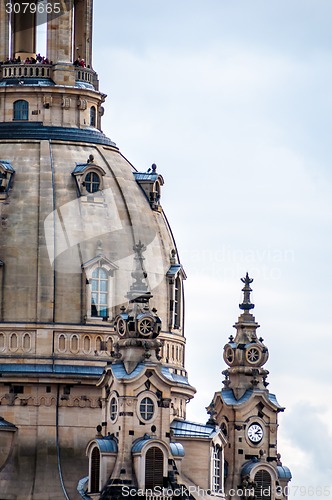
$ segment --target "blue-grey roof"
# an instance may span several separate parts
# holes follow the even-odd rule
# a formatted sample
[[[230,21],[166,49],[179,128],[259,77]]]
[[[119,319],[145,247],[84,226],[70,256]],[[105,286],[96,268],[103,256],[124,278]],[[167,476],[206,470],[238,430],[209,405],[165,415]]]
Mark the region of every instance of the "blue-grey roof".
[[[147,172],[145,173],[135,172],[133,173],[136,181],[150,181],[155,182],[157,179],[158,181],[159,174],[153,172],[149,173]]]
[[[185,455],[185,451],[183,445],[180,443],[171,442],[170,445],[171,452],[174,457],[184,457]]]
[[[280,465],[278,465],[277,468],[278,473],[278,477],[281,479],[291,479],[292,477],[292,475],[290,470],[288,467]]]
[[[76,166],[73,171],[72,174],[77,174],[82,173],[87,169],[93,167],[103,171],[104,176],[107,173],[101,167],[91,163],[76,163]]]
[[[132,372],[128,374],[125,369],[123,362],[119,362],[121,363],[116,363],[111,365],[111,369],[113,374],[115,378],[120,379],[131,379],[139,375],[146,366],[145,364],[141,363],[140,362]]]
[[[75,85],[75,87],[83,88],[84,89],[95,90],[94,86],[91,83],[83,81],[84,80],[76,80]]]
[[[5,86],[20,86],[18,87],[27,86],[40,86],[38,87],[45,86],[49,87],[51,86],[55,86],[55,84],[52,79],[48,78],[41,78],[43,77],[37,78],[32,78],[28,77],[28,78],[23,77],[15,78],[9,77],[11,78],[3,78],[0,82],[0,86],[4,87]]]
[[[244,463],[241,470],[241,475],[244,476],[248,474],[250,474],[251,471],[257,464],[259,462],[257,458],[254,458],[248,462]]]
[[[273,394],[269,393],[268,395],[268,399],[276,406],[280,409],[284,409],[279,403],[277,400],[276,396]]]
[[[3,430],[15,430],[18,428],[15,425],[7,421],[2,417],[0,415],[0,431]]]
[[[84,172],[84,170],[90,165],[86,163],[76,163],[76,166],[73,171],[74,175],[76,173],[80,173]]]
[[[237,400],[235,397],[232,389],[223,389],[221,392],[221,396],[225,404],[230,405],[240,405],[249,400],[253,393],[252,389],[247,390],[241,398]]]
[[[183,383],[181,384],[189,385],[189,382],[187,377],[182,375],[176,374],[172,372],[171,372],[169,368],[165,366],[162,366],[161,371],[164,376],[168,379],[174,382]]]
[[[15,171],[13,167],[11,165],[9,161],[1,160],[0,159],[0,163],[4,168],[4,170],[8,172],[15,173]]]
[[[169,269],[166,274],[166,276],[171,277],[176,275],[182,267],[180,264],[173,264]]]
[[[111,146],[117,146],[108,137],[98,130],[90,128],[82,129],[66,127],[45,126],[40,122],[5,122],[0,124],[0,139],[25,139],[48,140],[60,140],[76,142],[82,142],[106,145]]]
[[[117,443],[115,439],[111,437],[106,437],[102,438],[98,438],[94,441],[96,441],[101,452],[108,453],[117,453],[118,451],[118,447]]]
[[[141,451],[143,447],[147,442],[151,440],[151,437],[147,434],[145,434],[143,438],[139,438],[136,440],[134,442],[132,446],[132,453],[139,452]]]
[[[37,375],[50,374],[62,374],[78,376],[91,376],[100,377],[103,372],[103,367],[93,366],[67,365],[38,364],[11,364],[0,364],[0,373],[16,373]]]
[[[170,427],[173,432],[175,437],[188,437],[205,438],[209,438],[216,432],[214,426],[206,425],[188,421],[173,420]]]
[[[221,390],[221,397],[225,404],[230,405],[240,405],[246,402],[250,399],[254,392],[254,390],[252,389],[248,389],[240,399],[236,399],[235,397],[232,389],[225,389]],[[270,402],[274,405],[280,410],[284,409],[278,402],[275,395],[270,393],[264,393]]]
[[[143,363],[139,363],[136,367],[132,372],[128,374],[126,370],[122,361],[121,362],[112,364],[111,369],[114,376],[118,379],[125,379],[129,380],[136,377],[138,375],[148,366]],[[167,366],[162,366],[161,371],[162,375],[172,382],[183,383],[181,384],[189,385],[188,378],[182,375],[176,374],[171,372]]]

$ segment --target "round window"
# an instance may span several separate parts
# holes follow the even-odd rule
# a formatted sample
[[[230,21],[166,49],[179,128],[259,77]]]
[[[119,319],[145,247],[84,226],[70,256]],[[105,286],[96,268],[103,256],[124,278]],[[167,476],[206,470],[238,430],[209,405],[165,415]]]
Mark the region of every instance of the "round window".
[[[94,172],[89,172],[85,177],[84,183],[85,185],[86,190],[90,193],[94,193],[98,191],[100,187],[100,178],[98,174]]]
[[[232,348],[228,347],[226,350],[226,354],[225,352],[226,358],[229,364],[232,364],[234,360],[234,352]]]
[[[110,407],[110,417],[111,421],[115,421],[117,417],[118,411],[118,403],[116,398],[114,397],[111,398]]]
[[[140,334],[146,337],[153,333],[154,325],[154,321],[150,318],[144,318],[139,321],[138,328]]]
[[[261,354],[260,350],[255,347],[252,347],[248,349],[246,353],[247,360],[248,362],[253,364],[259,362],[261,355]]]
[[[154,403],[151,398],[147,397],[146,397],[141,400],[140,405],[140,416],[145,420],[151,420],[154,414]]]

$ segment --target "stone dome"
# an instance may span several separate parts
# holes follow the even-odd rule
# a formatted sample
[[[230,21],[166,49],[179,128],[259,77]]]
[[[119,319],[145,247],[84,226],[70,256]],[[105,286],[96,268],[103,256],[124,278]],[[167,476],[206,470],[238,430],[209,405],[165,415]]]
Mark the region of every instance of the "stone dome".
[[[15,425],[15,438],[8,441],[8,462],[0,477],[2,494],[19,498],[39,498],[56,500],[64,497],[63,483],[71,499],[77,498],[77,480],[86,475],[85,450],[88,436],[93,436],[100,420],[101,390],[97,384],[107,364],[111,362],[119,338],[113,323],[128,305],[135,275],[135,248],[142,248],[141,268],[152,317],[158,317],[159,348],[157,359],[167,366],[168,374],[185,381],[183,321],[183,282],[185,276],[171,231],[162,208],[162,187],[165,181],[155,165],[143,172],[138,172],[100,128],[105,97],[99,90],[98,76],[92,68],[91,48],[93,1],[75,0],[69,4],[75,7],[47,20],[47,59],[39,61],[35,45],[36,18],[19,12],[10,18],[3,3],[0,8],[0,180],[0,393],[1,417]],[[170,415],[185,418],[185,404],[195,391],[174,380],[176,396]],[[28,18],[31,29],[18,29]],[[78,48],[81,55],[80,63],[74,60]]]

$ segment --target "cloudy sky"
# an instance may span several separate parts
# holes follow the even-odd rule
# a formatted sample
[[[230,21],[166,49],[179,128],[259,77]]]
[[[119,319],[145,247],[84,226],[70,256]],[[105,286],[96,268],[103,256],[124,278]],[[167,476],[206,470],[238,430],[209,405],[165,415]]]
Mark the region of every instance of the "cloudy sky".
[[[332,4],[329,0],[132,0],[111,1],[95,0],[94,68],[99,72],[102,91],[108,94],[103,129],[138,170],[144,171],[155,162],[165,179],[163,205],[174,232],[182,262],[188,275],[186,286],[186,309],[187,367],[191,382],[199,391],[188,407],[188,419],[206,422],[205,408],[222,384],[222,351],[239,313],[238,305],[241,300],[241,278],[247,271],[254,279],[253,288],[254,314],[261,327],[259,331],[269,349],[270,389],[287,409],[280,417],[279,446],[283,462],[293,470],[291,498],[309,499],[319,496],[320,487],[324,496],[332,496],[332,403],[331,328],[332,182],[331,156],[332,78],[332,43],[331,26]]]

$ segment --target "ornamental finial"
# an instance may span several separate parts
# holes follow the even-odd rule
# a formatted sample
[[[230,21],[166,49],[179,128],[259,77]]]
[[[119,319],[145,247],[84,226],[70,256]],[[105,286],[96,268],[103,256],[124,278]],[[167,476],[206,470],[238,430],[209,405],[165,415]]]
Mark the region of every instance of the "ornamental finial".
[[[256,306],[250,302],[250,294],[252,291],[250,284],[254,281],[249,276],[247,271],[245,278],[241,278],[241,280],[245,285],[242,290],[244,293],[243,303],[239,304],[239,308],[245,311],[249,311],[249,310],[254,308]]]
[[[135,268],[131,275],[135,280],[133,284],[131,285],[130,290],[127,295],[131,302],[147,302],[152,296],[148,289],[146,281],[148,275],[145,270],[143,262],[145,259],[142,254],[146,251],[146,246],[140,241],[132,247],[135,253],[134,262],[135,260]]]

